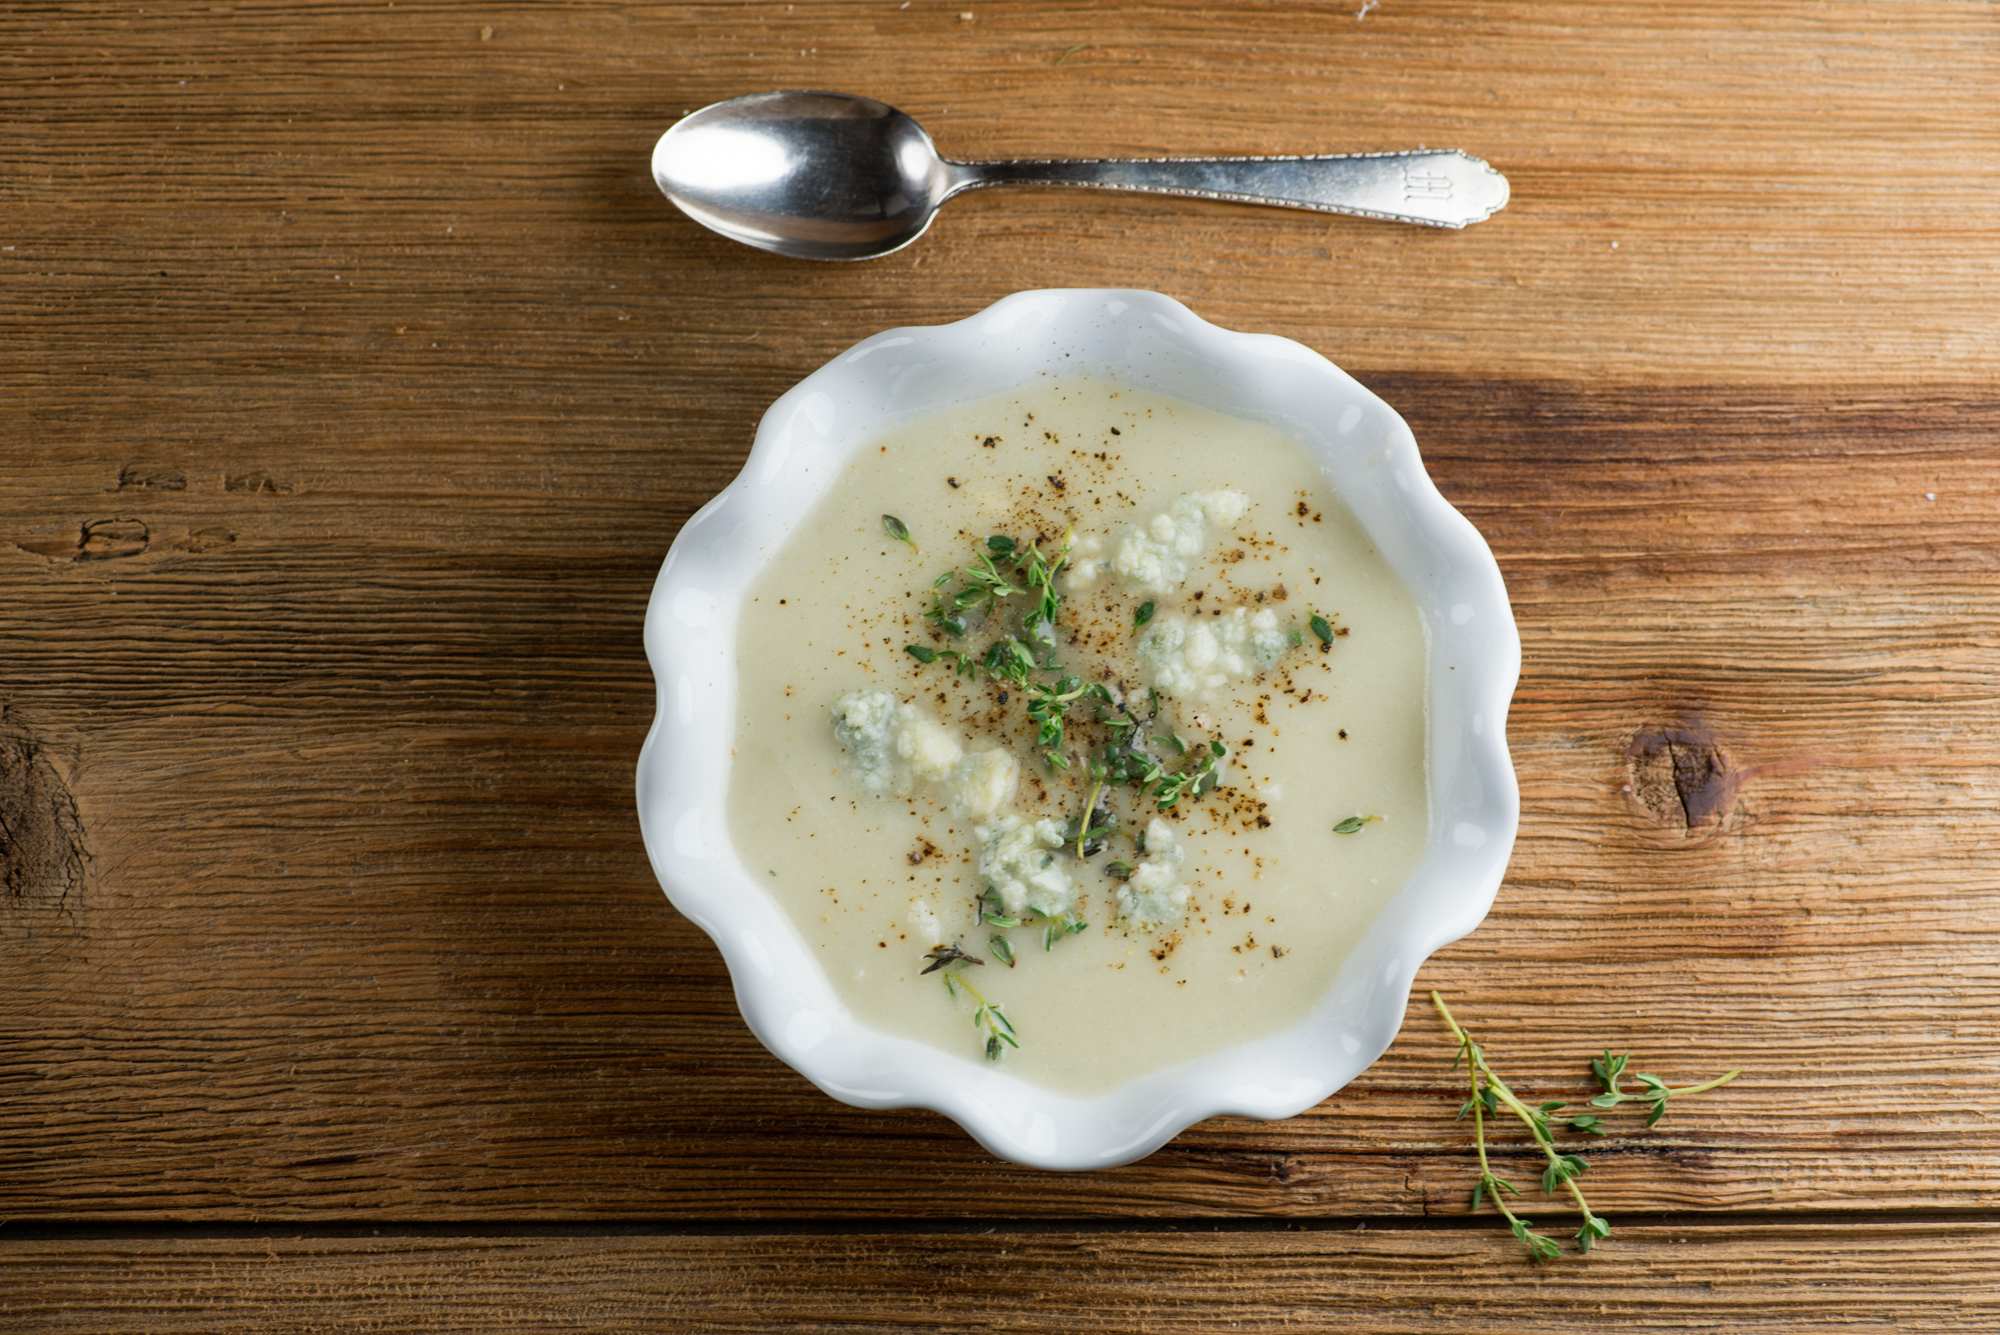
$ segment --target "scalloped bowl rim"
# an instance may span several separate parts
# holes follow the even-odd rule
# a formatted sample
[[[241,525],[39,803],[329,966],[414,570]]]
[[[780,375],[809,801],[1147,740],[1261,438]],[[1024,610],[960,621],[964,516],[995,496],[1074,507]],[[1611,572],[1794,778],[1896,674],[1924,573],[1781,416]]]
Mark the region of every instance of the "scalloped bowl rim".
[[[1431,953],[1476,928],[1497,894],[1518,825],[1518,788],[1505,741],[1505,717],[1519,673],[1520,645],[1500,571],[1482,537],[1429,481],[1410,430],[1394,410],[1319,354],[1286,338],[1221,330],[1160,293],[1131,290],[1047,290],[1016,293],[955,324],[888,329],[844,351],[778,399],[764,415],[742,473],[688,522],[672,544],[650,599],[644,639],[657,687],[657,713],[638,762],[637,803],[652,866],[673,905],[713,939],[725,958],[742,1014],[764,1046],[832,1097],[863,1108],[923,1107],[945,1114],[998,1156],[1037,1167],[1072,1169],[1115,1166],[1144,1156],[1193,1123],[1220,1114],[1286,1118],[1318,1103],[1376,1061],[1400,1029],[1415,971]],[[735,623],[742,596],[852,451],[889,430],[1047,374],[1081,373],[1110,379],[1288,430],[1322,463],[1339,494],[1416,597],[1427,634],[1429,843],[1415,873],[1385,905],[1307,1019],[1281,1032],[1216,1051],[1089,1098],[1032,1086],[994,1065],[866,1027],[840,1001],[808,942],[733,852],[724,808],[735,707]]]

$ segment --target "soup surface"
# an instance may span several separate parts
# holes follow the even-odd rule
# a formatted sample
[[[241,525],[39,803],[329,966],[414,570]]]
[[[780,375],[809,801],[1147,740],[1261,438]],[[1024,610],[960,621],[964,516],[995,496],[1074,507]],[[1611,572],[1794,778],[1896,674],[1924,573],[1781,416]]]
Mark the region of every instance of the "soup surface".
[[[860,1020],[951,1053],[996,1059],[1022,1079],[1085,1096],[1304,1019],[1380,908],[1412,872],[1426,844],[1425,635],[1413,600],[1303,448],[1277,430],[1099,379],[1046,380],[892,433],[858,452],[751,589],[738,625],[739,708],[728,807],[733,842],[749,871],[769,885]]]

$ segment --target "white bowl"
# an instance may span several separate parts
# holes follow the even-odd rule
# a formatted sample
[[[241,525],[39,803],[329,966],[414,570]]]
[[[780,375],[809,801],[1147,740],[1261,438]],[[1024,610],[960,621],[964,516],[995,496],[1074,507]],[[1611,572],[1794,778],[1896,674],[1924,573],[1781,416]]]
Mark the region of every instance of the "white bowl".
[[[655,870],[673,905],[710,935],[724,954],[744,1017],[765,1047],[836,1099],[861,1107],[928,1107],[954,1119],[996,1155],[1037,1167],[1072,1169],[1115,1166],[1144,1156],[1194,1122],[1223,1113],[1286,1118],[1320,1102],[1375,1061],[1397,1034],[1415,971],[1430,953],[1474,929],[1494,899],[1516,833],[1519,795],[1503,732],[1521,653],[1501,575],[1483,539],[1429,482],[1410,429],[1392,409],[1317,353],[1284,338],[1219,330],[1168,297],[1140,290],[1054,290],[1017,293],[956,324],[888,330],[849,349],[782,396],[764,415],[743,472],[685,526],[669,552],[649,604],[645,642],[658,687],[658,713],[637,766],[638,815]],[[744,593],[855,449],[896,427],[1007,390],[1044,372],[1089,373],[1285,429],[1321,460],[1334,486],[1415,596],[1428,634],[1428,849],[1412,877],[1383,909],[1307,1020],[1279,1034],[1215,1052],[1088,1099],[1058,1094],[1013,1077],[1006,1069],[865,1027],[842,1003],[803,936],[735,854],[725,814],[736,703],[735,630]]]

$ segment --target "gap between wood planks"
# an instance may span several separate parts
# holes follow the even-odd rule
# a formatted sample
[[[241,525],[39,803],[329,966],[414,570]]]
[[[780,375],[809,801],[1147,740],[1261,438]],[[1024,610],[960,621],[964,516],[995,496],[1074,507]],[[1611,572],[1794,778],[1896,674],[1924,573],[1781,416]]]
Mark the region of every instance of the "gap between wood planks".
[[[205,1222],[149,1221],[0,1223],[0,1245],[10,1241],[172,1240],[406,1238],[586,1238],[830,1236],[1103,1235],[1153,1233],[1263,1234],[1296,1232],[1482,1232],[1503,1228],[1496,1215],[1437,1216],[1336,1216],[1315,1218],[1053,1219],[983,1217],[959,1219],[657,1220],[587,1221],[489,1220],[443,1221],[283,1221]],[[1688,1231],[1756,1226],[1818,1228],[1874,1224],[1898,1226],[2000,1224],[2000,1208],[1805,1211],[1621,1212],[1611,1220],[1615,1231],[1659,1228]]]

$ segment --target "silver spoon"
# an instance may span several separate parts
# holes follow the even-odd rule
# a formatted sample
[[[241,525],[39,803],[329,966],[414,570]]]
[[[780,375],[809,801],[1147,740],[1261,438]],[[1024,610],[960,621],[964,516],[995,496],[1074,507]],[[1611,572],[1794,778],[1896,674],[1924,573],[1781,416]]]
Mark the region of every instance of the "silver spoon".
[[[1505,205],[1510,195],[1507,180],[1483,161],[1453,150],[1306,157],[968,162],[944,160],[918,122],[878,100],[822,91],[786,91],[745,96],[713,104],[685,117],[660,137],[651,159],[654,179],[667,198],[694,220],[725,236],[776,254],[818,260],[860,260],[888,254],[917,239],[945,201],[963,190],[1005,184],[1093,187],[1291,207],[1455,228],[1481,221]]]

